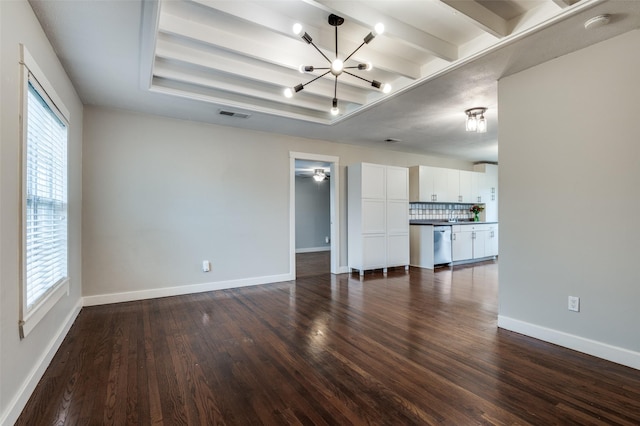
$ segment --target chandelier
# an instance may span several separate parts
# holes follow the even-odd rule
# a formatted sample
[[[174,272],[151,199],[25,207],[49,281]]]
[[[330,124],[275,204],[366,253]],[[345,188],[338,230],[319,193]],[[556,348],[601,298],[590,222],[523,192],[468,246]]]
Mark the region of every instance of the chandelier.
[[[300,35],[303,40],[314,47],[327,62],[330,66],[323,67],[319,67],[307,65],[301,65],[299,69],[300,73],[311,73],[317,70],[324,72],[306,83],[297,85],[292,88],[286,88],[283,93],[287,98],[291,98],[294,94],[303,90],[305,86],[325,76],[330,73],[335,77],[334,82],[334,90],[330,114],[335,115],[339,114],[338,100],[337,95],[337,87],[338,77],[344,73],[369,83],[376,89],[381,89],[383,93],[388,93],[392,90],[390,85],[376,80],[369,80],[346,70],[362,70],[366,71],[372,68],[371,63],[360,63],[354,66],[345,66],[345,64],[360,48],[369,43],[378,35],[384,33],[384,25],[381,23],[376,24],[373,32],[371,32],[366,36],[361,44],[350,54],[343,59],[339,59],[338,48],[338,27],[344,23],[344,18],[331,14],[328,18],[328,23],[335,28],[335,59],[331,60],[313,43],[311,36],[303,31],[302,24],[296,23],[293,27],[293,31],[296,35]]]
[[[323,169],[315,169],[314,172],[313,179],[317,182],[319,182],[325,180],[327,176]]]
[[[464,110],[467,116],[466,123],[466,131],[471,132],[486,133],[487,129],[487,123],[484,114],[488,109],[485,107],[477,107]]]

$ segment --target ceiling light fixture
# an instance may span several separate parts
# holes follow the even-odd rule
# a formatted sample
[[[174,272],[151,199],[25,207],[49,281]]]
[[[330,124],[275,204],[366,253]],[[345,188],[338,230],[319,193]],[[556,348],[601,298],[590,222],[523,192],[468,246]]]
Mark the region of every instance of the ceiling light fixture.
[[[323,169],[315,169],[313,177],[313,179],[317,182],[323,181],[326,177],[326,175]]]
[[[384,32],[384,25],[381,23],[376,24],[373,31],[368,34],[360,45],[350,54],[344,59],[338,58],[338,27],[344,23],[344,18],[331,14],[328,18],[328,23],[335,28],[335,59],[331,60],[314,44],[311,36],[304,31],[302,25],[297,22],[293,27],[293,32],[315,48],[331,66],[326,67],[318,67],[306,65],[301,65],[298,70],[302,73],[309,73],[320,69],[324,72],[306,83],[289,88],[284,88],[284,97],[291,98],[296,93],[302,90],[307,85],[330,73],[335,77],[334,84],[334,92],[332,100],[332,107],[330,110],[331,115],[338,115],[340,111],[338,106],[337,89],[338,77],[344,73],[367,82],[373,87],[381,90],[386,94],[390,92],[392,88],[389,84],[383,83],[376,80],[369,80],[346,70],[351,69],[363,70],[367,71],[373,68],[370,63],[360,63],[354,66],[345,66],[345,64],[360,48],[369,43],[377,36]]]
[[[487,129],[487,123],[484,114],[488,109],[485,107],[477,107],[464,110],[467,116],[466,123],[466,131],[469,132],[486,133]]]

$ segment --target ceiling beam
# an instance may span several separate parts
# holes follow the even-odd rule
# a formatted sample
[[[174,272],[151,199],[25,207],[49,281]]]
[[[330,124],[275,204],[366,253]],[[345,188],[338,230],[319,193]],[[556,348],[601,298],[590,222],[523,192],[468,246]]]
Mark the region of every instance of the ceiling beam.
[[[496,37],[501,38],[505,37],[509,35],[508,22],[504,19],[483,6],[478,2],[471,0],[441,0],[442,3],[448,6],[465,17],[478,27]]]
[[[220,25],[207,25],[190,20],[183,17],[162,12],[160,17],[159,32],[176,35],[243,54],[263,61],[297,70],[301,63],[318,66],[324,65],[322,57],[311,48],[304,49],[305,42],[298,37],[292,38],[266,31],[259,37],[248,35],[244,37],[224,30],[220,28],[224,23]],[[415,80],[421,77],[421,73],[419,64],[371,50],[367,50],[367,58],[378,68],[405,77]],[[359,59],[356,54],[353,59]],[[326,49],[330,52],[334,48]],[[291,54],[296,51],[296,56]],[[230,25],[227,21],[226,25]]]
[[[221,56],[192,47],[188,47],[165,39],[160,36],[156,50],[156,58],[159,58],[191,64],[202,68],[209,69],[228,74],[236,74],[248,80],[259,81],[272,86],[291,87],[299,83],[303,83],[314,78],[314,74],[300,74],[299,72],[285,71],[233,58],[229,55]],[[339,92],[340,98],[351,103],[363,104],[367,102],[366,93],[369,88],[363,83],[358,83],[353,85],[345,84],[340,79]],[[320,79],[304,89],[306,93],[332,97],[334,85],[333,80],[325,79]]]
[[[357,22],[366,27],[373,28],[377,22],[382,22],[385,26],[385,31],[384,36],[400,40],[416,49],[426,52],[441,59],[452,62],[458,59],[458,47],[451,43],[441,39],[382,13],[375,9],[365,6],[363,2],[339,1],[324,1],[321,3],[314,0],[302,0],[306,3],[331,13],[335,13],[354,22]]]
[[[273,103],[286,104],[294,106],[297,108],[304,108],[324,112],[330,111],[332,96],[322,99],[322,98],[306,96],[299,96],[289,99],[274,93],[274,91],[259,87],[259,85],[242,84],[241,80],[229,76],[225,77],[220,75],[208,75],[204,73],[195,73],[191,70],[186,71],[181,69],[179,65],[161,62],[156,63],[154,70],[154,76],[168,80],[176,81],[228,93],[233,93],[242,97],[248,98],[261,99]]]

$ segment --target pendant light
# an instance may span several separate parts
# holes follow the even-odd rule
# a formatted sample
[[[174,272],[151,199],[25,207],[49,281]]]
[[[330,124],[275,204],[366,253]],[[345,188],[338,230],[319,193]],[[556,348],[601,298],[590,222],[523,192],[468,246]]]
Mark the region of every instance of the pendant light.
[[[301,24],[297,23],[293,26],[293,30],[294,34],[298,35],[308,44],[312,45],[328,63],[328,67],[319,67],[302,64],[299,68],[300,73],[310,73],[319,70],[324,72],[306,83],[297,85],[291,88],[284,88],[284,96],[290,98],[302,90],[307,85],[330,73],[334,76],[334,90],[330,112],[334,117],[340,113],[337,94],[337,86],[338,78],[343,74],[347,74],[354,77],[369,83],[373,87],[380,90],[386,94],[391,92],[392,88],[389,84],[383,83],[376,80],[369,80],[346,70],[354,70],[369,71],[373,66],[369,63],[362,63],[352,66],[345,66],[346,62],[363,46],[370,43],[376,36],[384,33],[384,25],[381,23],[376,24],[373,31],[363,38],[363,42],[350,54],[344,59],[339,58],[338,45],[338,27],[344,23],[344,18],[331,14],[328,18],[328,23],[335,28],[335,57],[332,61],[314,44],[311,36],[305,32]]]

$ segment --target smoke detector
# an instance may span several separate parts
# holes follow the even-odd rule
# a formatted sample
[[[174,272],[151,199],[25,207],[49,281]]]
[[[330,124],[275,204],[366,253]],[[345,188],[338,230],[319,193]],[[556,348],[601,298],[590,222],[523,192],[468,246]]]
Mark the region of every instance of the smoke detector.
[[[591,29],[603,26],[609,23],[611,18],[611,15],[607,14],[603,14],[591,18],[584,23],[585,30],[586,29]]]

